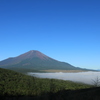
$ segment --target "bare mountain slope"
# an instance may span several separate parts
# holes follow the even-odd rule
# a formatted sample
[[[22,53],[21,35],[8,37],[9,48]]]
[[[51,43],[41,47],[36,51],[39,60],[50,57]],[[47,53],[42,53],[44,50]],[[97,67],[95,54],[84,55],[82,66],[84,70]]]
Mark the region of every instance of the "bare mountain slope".
[[[10,65],[19,63],[20,62],[26,59],[31,59],[36,57],[42,60],[45,60],[49,58],[50,57],[48,57],[40,52],[35,50],[30,50],[32,51],[27,52],[16,57],[12,57],[4,60],[0,62],[0,66]]]

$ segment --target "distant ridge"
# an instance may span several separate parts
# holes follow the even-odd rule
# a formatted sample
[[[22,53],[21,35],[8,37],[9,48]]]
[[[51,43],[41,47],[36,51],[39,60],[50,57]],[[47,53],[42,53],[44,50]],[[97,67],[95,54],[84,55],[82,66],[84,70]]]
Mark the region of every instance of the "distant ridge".
[[[39,51],[35,50],[31,50],[27,52],[16,57],[6,59],[2,61],[0,61],[0,67],[10,69],[17,69],[21,70],[19,69],[32,70],[30,69],[35,70],[43,70],[54,69],[58,70],[56,69],[65,70],[81,70],[81,68],[75,67],[67,63],[58,61],[52,58],[51,58],[44,54]]]

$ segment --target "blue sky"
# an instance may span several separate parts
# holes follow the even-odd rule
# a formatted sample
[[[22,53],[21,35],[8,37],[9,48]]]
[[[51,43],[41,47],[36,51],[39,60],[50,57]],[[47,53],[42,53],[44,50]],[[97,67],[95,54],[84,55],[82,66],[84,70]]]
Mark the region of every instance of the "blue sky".
[[[77,67],[95,69],[100,69],[100,0],[0,0],[0,61],[5,59],[9,57],[14,57],[26,52],[30,50],[37,50],[51,57],[60,61],[67,62]]]

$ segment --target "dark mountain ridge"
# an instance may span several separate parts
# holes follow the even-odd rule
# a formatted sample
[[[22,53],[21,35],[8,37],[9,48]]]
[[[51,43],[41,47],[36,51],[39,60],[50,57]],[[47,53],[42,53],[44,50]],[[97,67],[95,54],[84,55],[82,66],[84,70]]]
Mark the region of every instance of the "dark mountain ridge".
[[[42,53],[36,50],[32,50],[28,52],[27,52],[16,57],[9,58],[2,61],[0,61],[0,67],[10,69],[18,68],[21,69],[19,68],[23,69],[27,69],[42,70],[54,69],[67,70],[81,70],[81,68],[75,67],[69,64],[70,63],[61,62],[49,57]]]

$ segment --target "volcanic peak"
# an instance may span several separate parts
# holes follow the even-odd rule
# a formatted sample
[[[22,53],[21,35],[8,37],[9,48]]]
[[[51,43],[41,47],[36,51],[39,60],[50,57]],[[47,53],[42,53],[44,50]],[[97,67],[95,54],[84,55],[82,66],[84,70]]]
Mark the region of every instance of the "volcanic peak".
[[[21,58],[25,59],[28,58],[32,58],[37,57],[44,60],[48,58],[50,57],[48,57],[42,53],[36,50],[31,50],[23,54],[18,56],[18,58],[19,58],[23,59]]]

